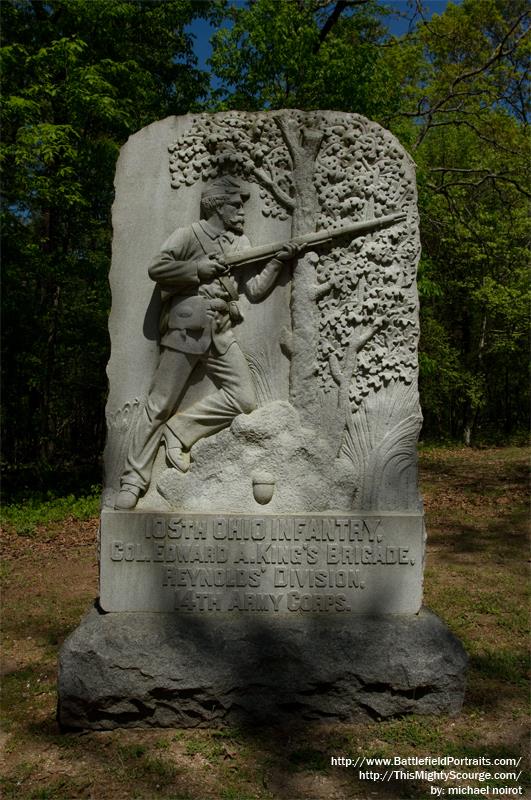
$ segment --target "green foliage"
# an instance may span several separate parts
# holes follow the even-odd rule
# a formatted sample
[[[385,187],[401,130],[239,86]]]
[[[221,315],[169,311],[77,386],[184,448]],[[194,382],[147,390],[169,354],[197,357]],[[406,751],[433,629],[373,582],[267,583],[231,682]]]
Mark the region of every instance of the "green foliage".
[[[417,31],[431,74],[428,82],[418,86],[417,109],[423,111],[417,118],[414,156],[419,167],[419,192],[426,273],[433,280],[423,298],[423,370],[424,404],[430,432],[445,430],[454,436],[505,436],[525,425],[527,413],[527,332],[529,325],[529,232],[525,177],[528,167],[529,149],[526,125],[524,3],[487,0],[466,0],[460,7],[449,5],[445,12]]]
[[[23,0],[6,0],[2,5],[3,32],[4,100],[2,112],[3,224],[4,237],[3,346],[4,405],[4,459],[12,468],[33,463],[34,480],[37,485],[46,465],[77,464],[97,459],[104,442],[105,365],[108,357],[107,316],[110,301],[107,280],[110,258],[110,218],[115,163],[120,147],[129,134],[160,117],[188,112],[207,88],[207,76],[196,69],[191,37],[184,29],[195,17],[208,14],[211,6],[192,0],[90,0],[52,0],[46,3]]]
[[[380,65],[379,43],[386,33],[378,15],[378,4],[372,0],[357,9],[355,13],[340,15],[335,19],[334,4],[324,4],[315,0],[298,3],[291,0],[261,0],[244,5],[237,4],[226,11],[231,24],[223,28],[223,21],[213,38],[212,68],[222,84],[218,94],[219,108],[254,110],[285,107],[310,109],[333,108],[340,110],[356,110],[371,117],[383,103],[391,103],[394,95],[387,91],[390,77]]]
[[[49,494],[43,498],[35,496],[23,502],[5,504],[2,508],[1,518],[3,525],[21,535],[34,536],[38,525],[46,525],[68,519],[86,520],[97,515],[99,510],[101,488],[94,485],[90,494],[76,497],[72,494],[62,497],[54,497]]]

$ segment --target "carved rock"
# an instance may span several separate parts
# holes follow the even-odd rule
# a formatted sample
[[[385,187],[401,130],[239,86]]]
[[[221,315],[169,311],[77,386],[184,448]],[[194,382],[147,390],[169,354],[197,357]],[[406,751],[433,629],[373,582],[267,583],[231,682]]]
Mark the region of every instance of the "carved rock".
[[[387,718],[408,713],[458,713],[462,702],[467,658],[461,645],[437,616],[424,609],[418,616],[351,617],[348,621],[330,615],[274,618],[269,615],[217,615],[215,620],[201,615],[139,614],[102,614],[93,609],[63,647],[59,680],[59,722],[63,728],[107,730],[122,727],[181,726],[186,727],[209,726],[226,722],[281,725],[310,720],[347,722],[362,718]]]
[[[268,513],[292,513],[301,509],[311,512],[355,507],[354,499],[357,491],[358,477],[351,462],[345,458],[336,459],[326,440],[311,429],[302,429],[297,411],[287,401],[276,401],[260,408],[250,414],[237,417],[230,429],[221,432],[216,436],[199,441],[193,451],[193,462],[189,472],[183,475],[169,468],[163,471],[156,484],[138,504],[138,510],[149,510],[157,500],[156,495],[161,495],[167,503],[167,509],[185,509],[190,512],[229,513],[235,510],[245,513],[255,513],[260,507],[253,494],[253,476],[256,471],[268,471],[275,481],[275,492],[267,506]]]

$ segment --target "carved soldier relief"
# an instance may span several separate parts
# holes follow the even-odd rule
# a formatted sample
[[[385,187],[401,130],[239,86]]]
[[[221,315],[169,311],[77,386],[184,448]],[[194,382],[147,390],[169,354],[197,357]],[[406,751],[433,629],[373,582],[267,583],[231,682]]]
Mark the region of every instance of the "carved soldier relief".
[[[187,117],[166,145],[166,220],[163,234],[144,263],[145,319],[137,328],[153,331],[134,392],[120,407],[109,407],[108,477],[107,505],[119,509],[242,512],[419,511],[415,445],[421,421],[417,389],[418,310],[415,277],[420,248],[413,163],[394,137],[379,126],[357,115],[335,112],[282,111],[254,114],[235,112]]]
[[[236,112],[168,118],[143,129],[123,146],[117,168],[111,284],[112,294],[106,483],[100,529],[100,591],[98,604],[62,649],[59,718],[67,725],[108,728],[118,725],[194,725],[233,718],[358,720],[358,714],[455,713],[463,701],[466,655],[444,624],[422,606],[425,530],[417,482],[416,441],[421,421],[417,388],[418,309],[415,279],[419,248],[414,167],[404,150],[386,130],[355,114],[287,110],[269,113]]]

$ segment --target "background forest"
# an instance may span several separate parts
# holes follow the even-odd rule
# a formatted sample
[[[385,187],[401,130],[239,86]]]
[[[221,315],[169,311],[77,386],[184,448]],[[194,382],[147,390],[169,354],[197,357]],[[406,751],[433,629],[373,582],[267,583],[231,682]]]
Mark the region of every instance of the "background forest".
[[[107,317],[110,305],[107,277],[110,261],[114,165],[120,148],[132,132],[169,114],[232,109],[331,109],[361,113],[393,131],[417,163],[423,253],[419,276],[421,309],[420,390],[425,421],[422,438],[501,443],[518,439],[526,427],[528,380],[529,255],[528,251],[529,145],[527,122],[529,45],[527,0],[464,0],[427,19],[419,3],[370,0],[203,0],[3,0],[1,7],[3,35],[2,185],[3,261],[3,463],[5,494],[27,489],[67,489],[98,481],[105,431],[106,362],[108,358]],[[214,28],[209,69],[199,69],[191,31],[201,18]],[[407,32],[398,36],[390,23],[397,9],[410,19]]]

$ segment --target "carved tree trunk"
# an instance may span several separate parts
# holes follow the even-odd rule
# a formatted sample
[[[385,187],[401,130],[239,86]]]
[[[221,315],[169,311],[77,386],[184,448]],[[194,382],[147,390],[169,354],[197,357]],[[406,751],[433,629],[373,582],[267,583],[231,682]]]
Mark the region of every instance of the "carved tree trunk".
[[[319,316],[315,295],[317,255],[307,251],[297,262],[293,270],[291,300],[292,338],[290,377],[290,400],[300,413],[302,425],[314,428],[319,410],[319,398],[315,376],[319,338]],[[280,116],[277,121],[292,160],[292,174],[295,204],[292,219],[292,237],[315,231],[319,205],[314,181],[315,163],[323,136],[321,131],[309,128],[300,129],[295,120]]]

